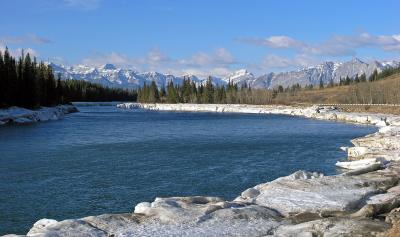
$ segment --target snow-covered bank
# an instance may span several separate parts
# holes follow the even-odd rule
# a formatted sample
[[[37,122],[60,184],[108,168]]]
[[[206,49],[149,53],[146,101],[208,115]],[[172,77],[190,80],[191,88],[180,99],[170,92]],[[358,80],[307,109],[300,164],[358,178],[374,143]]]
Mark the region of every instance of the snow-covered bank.
[[[158,111],[175,111],[198,112],[213,112],[236,113],[274,114],[301,116],[309,118],[324,120],[333,120],[363,124],[367,124],[379,126],[385,126],[390,122],[396,120],[400,126],[400,117],[392,115],[382,114],[352,113],[339,112],[335,107],[327,106],[298,107],[278,105],[255,105],[233,104],[152,104],[130,103],[123,103],[116,106],[120,108],[131,109],[142,109]]]
[[[176,111],[280,114],[300,116],[317,119],[376,125],[380,127],[379,132],[351,140],[355,147],[346,148],[349,161],[337,164],[348,169],[346,173],[328,176],[318,173],[299,171],[287,176],[251,187],[241,193],[233,200],[224,200],[218,197],[195,196],[191,197],[169,197],[157,198],[151,202],[143,202],[136,205],[132,213],[118,214],[108,214],[61,221],[43,219],[36,222],[27,235],[32,236],[236,236],[381,236],[400,221],[400,209],[396,209],[400,204],[400,117],[391,115],[358,113],[344,113],[332,107],[300,107],[278,106],[232,105],[156,104],[141,104],[123,103],[118,108]]]
[[[9,123],[19,123],[17,124],[25,123],[29,123],[42,121],[55,120],[61,119],[67,114],[72,113],[78,111],[76,107],[72,105],[60,105],[53,107],[42,107],[37,110],[31,110],[19,107],[12,107],[5,109],[0,109],[0,126]]]
[[[78,106],[118,106],[116,105],[121,104],[121,102],[115,101],[111,101],[109,102],[72,102],[73,105]]]

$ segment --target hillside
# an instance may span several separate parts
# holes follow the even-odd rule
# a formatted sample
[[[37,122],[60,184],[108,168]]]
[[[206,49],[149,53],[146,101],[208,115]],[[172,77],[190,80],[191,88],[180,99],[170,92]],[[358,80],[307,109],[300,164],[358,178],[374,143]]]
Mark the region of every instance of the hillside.
[[[391,113],[396,114],[400,114],[400,107],[396,106],[390,106],[389,104],[400,104],[400,94],[398,93],[400,90],[400,73],[398,73],[379,80],[370,82],[363,82],[350,85],[338,86],[328,88],[307,90],[303,89],[295,92],[280,93],[276,98],[275,103],[290,104],[372,104],[367,106],[347,105],[343,105],[339,106],[345,111],[360,112]],[[374,104],[387,104],[389,105],[372,105]]]

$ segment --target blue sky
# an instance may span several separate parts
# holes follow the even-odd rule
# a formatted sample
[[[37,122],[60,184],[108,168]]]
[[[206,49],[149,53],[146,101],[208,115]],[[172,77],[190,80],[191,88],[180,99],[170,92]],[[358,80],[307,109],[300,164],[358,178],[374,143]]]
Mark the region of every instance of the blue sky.
[[[82,63],[90,65],[100,65],[106,63],[113,63],[119,66],[143,71],[152,70],[173,74],[194,73],[202,76],[209,74],[223,76],[237,69],[246,68],[257,74],[275,71],[289,70],[316,64],[328,60],[342,61],[357,57],[366,60],[377,59],[381,60],[400,59],[400,1],[339,0],[335,1],[300,0],[296,1],[290,0],[271,1],[265,0],[201,0],[62,0],[3,0],[1,4],[0,47],[8,46],[15,55],[23,48],[42,59],[70,65]]]

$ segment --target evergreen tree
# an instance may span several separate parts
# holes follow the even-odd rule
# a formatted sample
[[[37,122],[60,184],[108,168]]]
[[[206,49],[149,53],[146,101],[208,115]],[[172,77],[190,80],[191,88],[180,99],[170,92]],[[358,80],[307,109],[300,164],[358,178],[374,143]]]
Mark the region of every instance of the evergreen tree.
[[[328,87],[334,87],[334,82],[333,78],[331,78],[329,83]]]
[[[366,76],[364,72],[360,77],[360,82],[366,82]]]
[[[64,93],[63,86],[61,80],[61,75],[59,72],[58,75],[56,87],[56,94],[57,98],[56,100],[57,102],[55,103],[60,104],[64,104]]]
[[[150,86],[148,92],[149,90],[148,94],[149,92],[148,100],[151,102],[156,103],[160,101],[160,99],[158,89],[156,84],[153,80]]]
[[[19,79],[17,73],[16,63],[14,58],[10,55],[7,46],[4,53],[4,69],[3,74],[5,82],[5,99],[6,105],[22,105],[20,97],[21,94],[19,89],[20,87]],[[21,65],[21,69],[22,71],[22,67]]]
[[[204,91],[204,102],[207,103],[214,103],[214,88],[212,82],[211,77],[209,76],[206,82],[206,85]]]
[[[359,77],[357,73],[354,79],[354,83],[359,83],[360,82],[360,78]]]
[[[322,89],[324,88],[324,84],[322,80],[323,79],[320,79],[319,84],[319,88]]]
[[[29,52],[24,59],[24,55],[21,56],[23,63],[23,68],[22,72],[23,78],[22,80],[23,84],[23,105],[29,108],[34,108],[39,104],[37,96],[37,87],[35,74],[34,69],[35,66],[31,59]]]
[[[6,89],[7,86],[6,83],[7,78],[4,75],[5,66],[4,64],[3,55],[1,51],[0,52],[0,107],[4,106],[6,103],[5,99]]]
[[[378,80],[378,73],[376,68],[371,75],[370,74],[369,81],[374,81]]]
[[[177,93],[174,85],[172,81],[170,81],[167,86],[167,102],[172,103],[178,103],[179,101]]]
[[[20,106],[28,108],[35,108],[39,106],[50,106],[71,101],[80,101],[84,100],[89,101],[129,100],[135,101],[137,97],[136,91],[129,91],[121,89],[104,88],[103,86],[83,81],[68,80],[62,81],[60,76],[56,83],[51,66],[45,65],[43,62],[37,63],[36,58],[32,60],[29,54],[22,53],[17,62],[9,53],[8,48],[6,48],[3,54],[0,50],[0,107],[16,106]]]
[[[160,90],[160,102],[162,102],[162,99],[165,98],[167,93],[166,92],[165,86],[163,85]]]
[[[351,83],[351,80],[348,75],[347,77],[346,75],[345,83],[343,84],[348,85],[352,84]]]

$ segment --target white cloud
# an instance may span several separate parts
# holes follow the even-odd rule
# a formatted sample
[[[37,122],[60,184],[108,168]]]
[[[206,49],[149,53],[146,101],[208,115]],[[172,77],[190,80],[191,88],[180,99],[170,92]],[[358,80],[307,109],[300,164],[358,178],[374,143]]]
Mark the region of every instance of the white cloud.
[[[120,66],[125,67],[132,66],[132,62],[130,58],[125,55],[114,52],[110,52],[112,53],[104,54],[100,53],[96,53],[87,58],[84,58],[81,63],[90,66],[99,66],[103,65],[107,63],[111,63]]]
[[[230,52],[224,48],[219,48],[215,50],[215,54],[217,62],[219,62],[223,64],[234,64],[236,62],[234,58]]]
[[[13,51],[11,51],[11,54],[15,56],[18,56],[22,54],[23,51],[25,55],[28,54],[32,57],[36,57],[39,56],[39,53],[35,50],[31,48],[21,49],[23,48],[18,48]]]
[[[157,71],[176,75],[191,74],[202,77],[210,75],[221,76],[225,76],[232,72],[232,66],[236,64],[237,62],[229,51],[223,48],[218,48],[211,52],[199,52],[186,58],[176,59],[172,58],[158,48],[153,48],[142,57],[132,58],[122,54],[115,52],[104,54],[97,53],[89,57],[82,60],[83,64],[94,66],[100,66],[109,63],[115,64],[116,66],[134,69],[138,71]]]
[[[352,55],[356,55],[357,49],[364,48],[377,48],[386,51],[400,49],[400,41],[393,36],[388,36],[384,35],[374,36],[367,33],[361,33],[361,34],[350,36],[345,36],[335,35],[330,38],[324,42],[314,45],[310,44],[306,47],[302,49],[304,52],[309,53],[321,55],[343,56]]]
[[[262,67],[269,68],[284,68],[288,67],[293,66],[293,64],[292,60],[287,58],[276,55],[271,55],[268,55],[262,60],[261,65]]]
[[[296,48],[306,47],[305,43],[302,42],[298,40],[296,40],[288,36],[280,35],[278,36],[271,36],[267,38],[239,38],[238,41],[250,44],[269,47],[270,48],[279,48],[283,49]]]
[[[138,63],[146,64],[152,68],[157,67],[163,64],[167,64],[171,62],[172,60],[168,55],[164,53],[158,48],[153,48],[147,53],[146,57],[142,60],[135,60],[133,61],[138,61]]]
[[[357,49],[366,48],[375,48],[386,51],[400,51],[400,34],[390,35],[372,35],[366,32],[348,36],[342,35],[335,35],[320,43],[309,43],[291,38],[291,37],[282,35],[278,36],[273,36],[266,38],[242,38],[238,40],[241,42],[270,48],[293,49],[299,52],[304,53],[317,55],[340,56],[347,56],[351,55],[353,56],[357,53]]]
[[[31,48],[27,48],[23,49],[22,48],[18,48],[12,49],[14,48],[8,48],[10,55],[17,58],[20,56],[21,56],[22,52],[23,51],[25,55],[29,53],[31,57],[38,57],[39,55],[39,53],[35,50]],[[6,50],[6,46],[0,43],[0,50],[2,53],[3,55],[5,48]]]
[[[78,8],[86,10],[92,10],[98,8],[101,0],[63,0],[66,5],[70,7]]]
[[[273,54],[269,54],[263,58],[259,64],[253,66],[258,70],[266,72],[267,71],[279,71],[283,69],[285,70],[290,69],[307,67],[319,63],[319,62],[316,58],[308,56],[304,54],[298,54],[293,57],[289,58],[290,57],[284,57]]]
[[[52,41],[46,38],[33,34],[26,34],[28,35],[20,36],[4,36],[0,37],[0,43],[5,45],[18,44],[47,44],[52,42]]]
[[[226,65],[224,66],[232,65],[237,63],[236,61],[229,51],[224,48],[219,48],[210,53],[203,52],[199,52],[193,55],[188,59],[183,59],[179,60],[179,64],[183,65],[184,66],[201,67],[208,66],[221,66]]]

